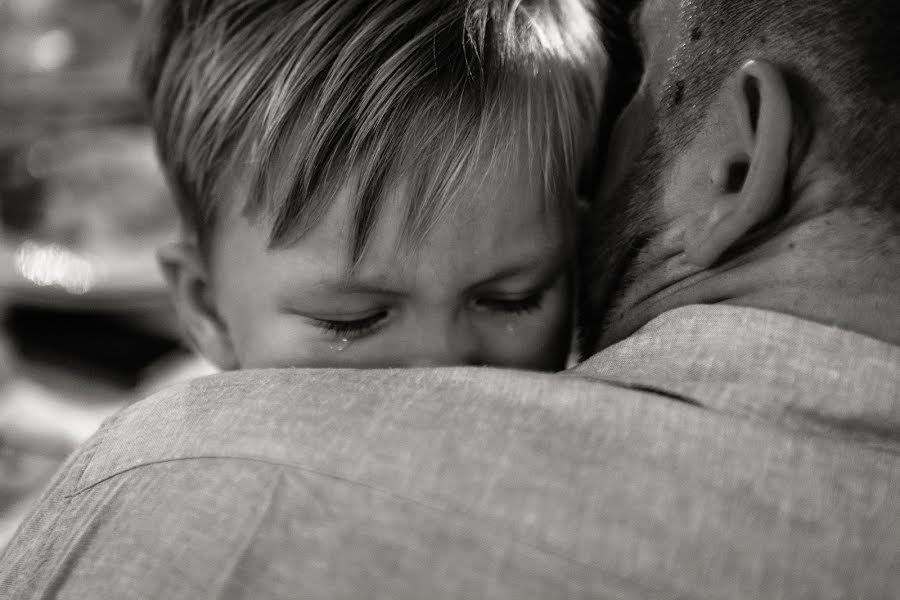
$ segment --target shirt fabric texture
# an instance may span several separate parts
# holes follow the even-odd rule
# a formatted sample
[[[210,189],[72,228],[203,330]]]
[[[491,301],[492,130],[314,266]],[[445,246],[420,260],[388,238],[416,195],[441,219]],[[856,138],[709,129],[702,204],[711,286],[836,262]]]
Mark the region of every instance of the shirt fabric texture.
[[[0,599],[153,598],[535,598],[900,598],[900,348],[862,335],[773,312],[717,305],[685,307],[663,314],[634,335],[561,375],[478,368],[361,371],[285,369],[227,373],[166,390],[119,413],[69,459],[0,558]]]

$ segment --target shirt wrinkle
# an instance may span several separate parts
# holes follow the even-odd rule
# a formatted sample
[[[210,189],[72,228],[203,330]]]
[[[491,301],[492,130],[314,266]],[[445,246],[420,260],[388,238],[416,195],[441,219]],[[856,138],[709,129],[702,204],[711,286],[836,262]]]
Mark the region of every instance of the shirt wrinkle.
[[[216,599],[223,599],[227,597],[225,593],[231,583],[235,580],[234,576],[240,565],[242,560],[251,549],[260,529],[261,525],[269,514],[274,504],[276,496],[284,481],[284,472],[282,468],[273,469],[273,477],[268,487],[268,491],[265,500],[260,506],[255,519],[250,523],[244,526],[245,533],[241,542],[234,550],[234,554],[223,567],[218,581],[214,583],[209,598]]]
[[[273,485],[269,490],[265,504],[265,511],[270,510],[278,485],[283,483],[285,467],[313,476],[334,480],[349,485],[367,489],[385,497],[468,522],[470,526],[487,527],[500,532],[504,526],[491,520],[473,515],[458,507],[440,506],[428,501],[401,494],[386,488],[370,483],[288,462],[268,460],[264,458],[233,455],[221,456],[194,456],[166,459],[140,464],[112,474],[105,478],[90,485],[74,494],[64,497],[72,498],[113,479],[127,472],[172,462],[188,462],[196,460],[237,460],[264,464],[274,467],[279,475]],[[523,539],[511,539],[516,544],[547,555],[578,567],[593,568],[597,566],[566,555],[554,549]],[[668,475],[664,467],[660,465],[647,465],[658,470],[661,478]],[[265,516],[263,513],[258,520],[255,531],[259,531],[259,525]],[[244,548],[243,555],[250,546],[249,542]]]
[[[900,446],[900,347],[864,335],[776,312],[726,305],[700,305],[678,308],[656,318],[633,335],[590,358],[566,373],[693,401],[708,409],[750,417],[794,430],[843,438],[898,452]]]

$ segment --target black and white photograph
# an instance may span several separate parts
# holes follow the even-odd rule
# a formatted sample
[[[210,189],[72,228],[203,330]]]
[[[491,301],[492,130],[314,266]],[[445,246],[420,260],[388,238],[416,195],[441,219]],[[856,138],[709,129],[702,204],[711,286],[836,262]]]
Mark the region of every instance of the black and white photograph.
[[[0,0],[0,600],[379,599],[689,599],[889,600],[900,598],[900,8],[899,0]]]

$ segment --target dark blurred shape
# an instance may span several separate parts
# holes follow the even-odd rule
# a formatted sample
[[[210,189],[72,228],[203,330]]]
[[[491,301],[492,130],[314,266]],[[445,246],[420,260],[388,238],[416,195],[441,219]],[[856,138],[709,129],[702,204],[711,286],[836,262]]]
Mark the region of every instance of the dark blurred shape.
[[[172,337],[145,327],[140,322],[119,314],[59,310],[55,311],[25,307],[12,307],[7,313],[4,325],[16,353],[23,360],[73,372],[83,373],[124,389],[131,389],[139,383],[147,367],[173,352],[181,351],[181,347]]]

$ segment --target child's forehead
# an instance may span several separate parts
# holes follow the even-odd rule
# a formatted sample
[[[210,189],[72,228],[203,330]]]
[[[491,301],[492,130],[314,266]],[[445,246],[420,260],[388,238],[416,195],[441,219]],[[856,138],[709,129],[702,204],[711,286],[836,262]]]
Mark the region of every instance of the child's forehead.
[[[323,294],[352,293],[358,288],[379,289],[402,293],[426,292],[434,297],[453,293],[501,276],[513,276],[518,272],[559,269],[571,250],[571,231],[566,221],[544,210],[541,192],[514,171],[494,169],[479,180],[468,181],[461,188],[465,198],[436,220],[423,239],[412,241],[406,235],[404,220],[408,204],[416,202],[407,180],[401,178],[387,187],[384,203],[371,231],[365,253],[355,262],[350,252],[357,177],[353,176],[334,193],[326,213],[318,224],[294,243],[274,248],[268,247],[269,225],[266,219],[250,219],[237,215],[222,227],[227,231],[218,246],[220,268],[228,270],[247,268],[241,260],[233,260],[236,252],[267,257],[261,267],[288,287],[287,294],[317,290]]]
[[[447,238],[442,244],[449,250],[456,239],[461,243],[474,237],[505,244],[505,238],[544,228],[560,219],[562,202],[547,202],[541,180],[526,162],[515,159],[512,153],[479,157],[469,167],[460,170],[458,180],[449,183],[446,188],[437,190],[431,184],[442,176],[423,168],[418,171],[392,173],[383,184],[377,213],[370,229],[372,241],[394,246],[398,250],[421,252],[423,245],[435,246],[440,238]],[[331,223],[333,231],[352,235],[354,217],[363,191],[358,169],[352,169],[346,181],[331,192],[331,205],[323,220]],[[414,222],[424,204],[433,204],[434,210],[421,239],[414,235]]]
[[[498,187],[489,182],[481,187],[481,195],[449,212],[436,222],[423,239],[414,242],[408,239],[403,228],[404,205],[411,200],[402,185],[394,186],[373,228],[365,251],[358,261],[354,261],[349,250],[352,233],[352,192],[342,188],[322,222],[292,246],[270,250],[270,255],[283,257],[283,272],[292,273],[291,264],[303,264],[310,276],[294,287],[308,286],[326,293],[359,293],[366,290],[405,294],[425,294],[436,299],[457,293],[493,279],[539,270],[544,271],[561,268],[561,263],[568,259],[569,233],[562,221],[549,218],[541,209],[541,198],[526,188]]]
[[[289,243],[300,239],[325,219],[340,223],[341,231],[356,239],[378,233],[386,237],[385,227],[390,227],[397,249],[416,248],[424,235],[450,219],[454,228],[507,220],[511,210],[521,216],[534,213],[536,218],[554,219],[574,201],[548,189],[544,169],[544,154],[513,128],[486,140],[476,134],[457,138],[436,136],[428,127],[437,124],[422,122],[410,127],[400,151],[386,164],[363,154],[354,165],[339,161],[330,165],[331,174],[313,195],[289,200],[298,204],[295,210],[252,197],[251,184],[254,169],[265,168],[268,172],[263,190],[285,190],[302,173],[305,165],[291,161],[296,155],[287,150],[279,154],[277,161],[265,166],[250,163],[247,168],[235,170],[233,189],[246,200],[239,205],[244,215],[267,222],[274,229],[285,226],[284,213],[296,220]],[[358,216],[367,209],[372,211],[364,228],[359,227]],[[430,136],[428,144],[416,143],[416,137]],[[252,205],[266,207],[262,210],[251,210]],[[305,218],[297,218],[305,211]]]

